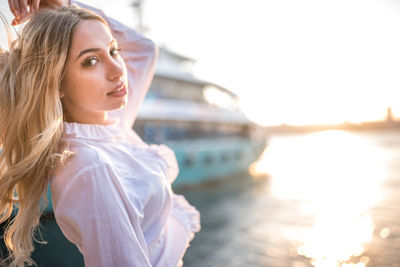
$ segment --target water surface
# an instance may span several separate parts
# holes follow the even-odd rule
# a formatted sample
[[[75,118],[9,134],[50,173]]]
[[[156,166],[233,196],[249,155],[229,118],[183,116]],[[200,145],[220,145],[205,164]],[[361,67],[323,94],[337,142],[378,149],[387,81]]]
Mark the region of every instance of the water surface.
[[[400,131],[352,133],[341,131],[324,131],[315,133],[280,136],[273,136],[268,147],[252,171],[267,174],[257,178],[243,174],[231,178],[219,184],[189,191],[183,192],[191,203],[200,210],[202,217],[202,230],[194,239],[184,258],[184,266],[291,266],[295,267],[310,266],[358,266],[400,266],[400,258],[398,251],[400,244],[398,223],[400,214]]]

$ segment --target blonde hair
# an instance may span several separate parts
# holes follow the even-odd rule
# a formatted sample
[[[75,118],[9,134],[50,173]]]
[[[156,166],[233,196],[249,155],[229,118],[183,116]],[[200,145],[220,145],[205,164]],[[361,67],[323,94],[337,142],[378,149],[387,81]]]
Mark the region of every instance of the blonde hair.
[[[75,5],[71,5],[52,10],[43,10],[33,15],[23,28],[21,33],[15,41],[9,43],[9,51],[0,50],[0,143],[2,151],[0,157],[0,223],[10,220],[5,231],[5,243],[9,252],[9,256],[1,262],[2,266],[8,260],[7,266],[13,266],[38,265],[29,257],[34,249],[33,240],[40,242],[33,237],[38,228],[41,216],[48,203],[46,194],[50,180],[56,169],[64,164],[68,158],[74,154],[61,140],[64,114],[59,92],[60,86],[74,31],[79,22],[83,20],[99,20],[107,26],[106,21],[98,15],[86,9],[82,9]],[[15,204],[17,211],[16,216],[11,219]]]

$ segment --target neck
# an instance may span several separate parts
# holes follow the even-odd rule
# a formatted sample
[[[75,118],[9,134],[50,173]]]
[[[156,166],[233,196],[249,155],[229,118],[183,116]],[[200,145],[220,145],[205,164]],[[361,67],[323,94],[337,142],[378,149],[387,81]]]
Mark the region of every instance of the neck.
[[[114,122],[114,120],[108,118],[108,114],[106,111],[104,112],[93,113],[89,115],[85,113],[85,116],[80,116],[77,114],[70,114],[66,112],[64,112],[64,121],[69,122],[75,122],[85,124],[95,124],[106,125],[110,124]]]

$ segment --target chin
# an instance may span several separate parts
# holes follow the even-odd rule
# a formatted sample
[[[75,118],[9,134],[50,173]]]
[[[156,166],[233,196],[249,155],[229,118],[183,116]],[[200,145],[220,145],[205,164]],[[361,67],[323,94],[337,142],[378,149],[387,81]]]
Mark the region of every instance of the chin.
[[[120,102],[120,105],[113,109],[111,110],[119,110],[123,108],[127,105],[127,101],[125,99],[124,102],[123,100],[121,104]]]

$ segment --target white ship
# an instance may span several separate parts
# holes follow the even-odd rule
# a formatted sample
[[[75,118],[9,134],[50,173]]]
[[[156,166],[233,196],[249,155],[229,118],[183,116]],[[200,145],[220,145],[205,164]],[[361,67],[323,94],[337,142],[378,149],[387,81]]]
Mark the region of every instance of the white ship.
[[[250,164],[258,158],[266,146],[267,140],[265,128],[250,121],[238,107],[238,96],[232,92],[216,84],[199,79],[192,75],[192,69],[195,63],[193,59],[188,58],[160,47],[159,60],[156,67],[155,75],[148,93],[141,107],[133,128],[146,143],[166,144],[175,152],[180,170],[179,174],[172,187],[197,184],[215,180],[248,170]]]

